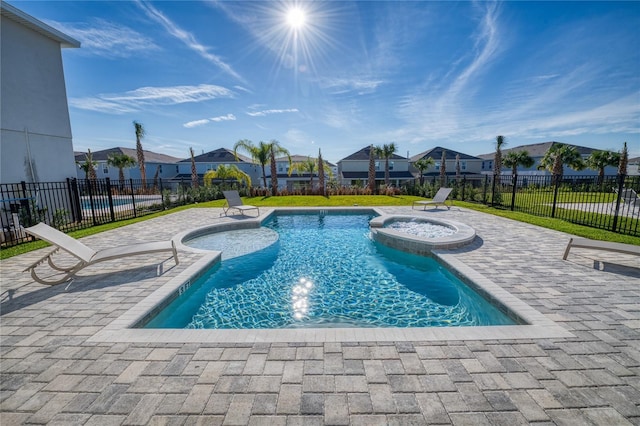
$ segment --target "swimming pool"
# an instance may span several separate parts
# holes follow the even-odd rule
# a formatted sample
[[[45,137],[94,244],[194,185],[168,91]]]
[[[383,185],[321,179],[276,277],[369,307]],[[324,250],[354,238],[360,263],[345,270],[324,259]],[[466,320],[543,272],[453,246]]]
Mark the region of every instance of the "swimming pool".
[[[257,252],[223,261],[202,276],[146,324],[145,328],[234,329],[355,327],[434,327],[515,324],[513,320],[479,295],[433,258],[408,254],[375,243],[369,236],[369,223],[374,214],[315,213],[311,214],[276,214],[263,225],[279,234],[277,242]]]

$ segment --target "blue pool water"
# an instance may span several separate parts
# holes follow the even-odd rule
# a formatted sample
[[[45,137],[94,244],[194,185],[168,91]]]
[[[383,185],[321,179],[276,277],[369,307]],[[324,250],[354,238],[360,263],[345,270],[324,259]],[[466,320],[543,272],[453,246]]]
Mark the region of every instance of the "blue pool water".
[[[482,298],[434,259],[405,253],[379,245],[369,238],[368,222],[374,216],[359,214],[296,214],[275,216],[264,225],[278,232],[280,237],[278,242],[257,252],[223,261],[206,273],[148,323],[145,328],[186,328],[195,329],[337,327],[418,327],[495,325],[514,324],[513,320]]]

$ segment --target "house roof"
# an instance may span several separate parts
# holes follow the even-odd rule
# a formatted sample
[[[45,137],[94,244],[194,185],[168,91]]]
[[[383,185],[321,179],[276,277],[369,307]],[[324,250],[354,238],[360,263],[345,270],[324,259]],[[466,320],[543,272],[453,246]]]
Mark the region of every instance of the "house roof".
[[[59,43],[64,48],[80,48],[80,42],[56,29],[48,25],[17,8],[1,0],[0,5],[0,11],[1,15],[30,29],[38,33]]]
[[[480,158],[463,153],[441,147],[436,147],[418,154],[411,157],[410,162],[414,162],[422,158],[428,158],[430,157],[437,161],[441,160],[442,156],[443,150],[445,151],[445,160],[455,160],[456,156],[459,155],[461,160],[465,160],[474,159],[476,160]]]
[[[204,153],[200,155],[195,156],[194,159],[196,163],[234,163],[239,162],[250,163],[254,163],[251,159],[238,153],[237,160],[234,151],[226,148],[220,148],[215,150]],[[189,162],[192,160],[189,158],[185,159],[179,161],[181,162]]]
[[[92,152],[92,157],[94,161],[106,161],[110,155],[117,154],[124,154],[134,158],[137,162],[137,152],[135,149],[120,147],[115,147],[104,150]],[[160,163],[175,163],[181,160],[178,158],[150,151],[144,150],[145,162]],[[85,152],[74,152],[76,162],[77,161],[85,161]]]
[[[338,162],[345,161],[351,161],[355,160],[360,161],[365,160],[369,160],[369,154],[372,146],[366,146],[360,150],[346,157]],[[406,158],[396,154],[393,154],[389,159],[399,160],[401,159],[406,160]]]
[[[535,158],[544,156],[545,154],[553,145],[562,144],[570,145],[575,147],[581,155],[588,155],[597,149],[554,141],[547,142],[518,146],[501,150],[503,155],[504,155],[512,151],[521,151],[526,150],[529,156]],[[487,160],[492,160],[495,156],[495,152],[480,155],[477,157]]]

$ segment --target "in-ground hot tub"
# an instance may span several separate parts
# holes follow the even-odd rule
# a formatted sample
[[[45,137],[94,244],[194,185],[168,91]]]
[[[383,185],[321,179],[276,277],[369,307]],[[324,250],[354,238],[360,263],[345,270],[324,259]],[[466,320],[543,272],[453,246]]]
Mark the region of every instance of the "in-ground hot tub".
[[[373,240],[390,247],[404,251],[428,256],[433,250],[442,249],[452,249],[464,246],[471,243],[475,238],[475,230],[467,225],[456,221],[405,215],[385,215],[374,218],[369,222],[371,234]]]

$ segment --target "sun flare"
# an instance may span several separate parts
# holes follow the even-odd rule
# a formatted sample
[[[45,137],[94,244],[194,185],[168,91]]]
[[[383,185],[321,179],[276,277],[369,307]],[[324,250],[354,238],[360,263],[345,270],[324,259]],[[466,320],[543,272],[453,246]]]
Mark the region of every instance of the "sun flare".
[[[298,29],[305,25],[306,17],[304,11],[299,8],[295,7],[288,10],[286,18],[288,23],[291,28]]]

